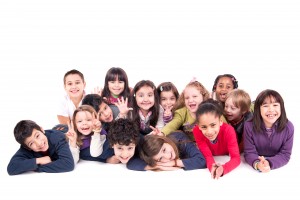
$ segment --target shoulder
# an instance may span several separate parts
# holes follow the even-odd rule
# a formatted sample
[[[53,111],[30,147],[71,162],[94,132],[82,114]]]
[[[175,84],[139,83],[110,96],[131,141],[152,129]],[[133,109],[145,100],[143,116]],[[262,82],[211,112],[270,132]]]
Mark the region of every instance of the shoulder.
[[[62,139],[65,139],[65,134],[63,132],[56,130],[45,130],[45,134],[48,139],[48,140],[53,141],[58,141]]]
[[[178,131],[179,132],[174,132],[168,135],[168,137],[172,137],[176,139],[177,141],[180,140],[189,140],[189,138],[185,133]]]

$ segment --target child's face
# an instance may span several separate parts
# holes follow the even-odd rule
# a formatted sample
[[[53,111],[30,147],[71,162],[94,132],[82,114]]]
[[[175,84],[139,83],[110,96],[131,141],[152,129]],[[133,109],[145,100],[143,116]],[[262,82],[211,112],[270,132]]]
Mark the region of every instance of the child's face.
[[[71,74],[67,76],[65,82],[65,90],[70,97],[73,98],[79,97],[81,98],[83,94],[83,92],[85,88],[85,82],[83,82],[82,78],[77,74]]]
[[[164,110],[170,109],[174,106],[176,102],[176,98],[173,92],[171,91],[162,91],[160,94],[160,103]]]
[[[198,122],[198,126],[200,130],[201,130],[203,134],[208,140],[213,141],[216,139],[220,130],[220,126],[222,125],[222,120],[217,116],[213,113],[206,113],[199,116]]]
[[[155,99],[154,92],[153,88],[152,88],[148,86],[142,86],[136,93],[136,101],[139,108],[143,111],[149,111],[149,110],[153,105],[154,107]]]
[[[184,91],[185,105],[190,112],[192,113],[196,113],[197,110],[199,105],[203,100],[203,97],[199,90],[194,87],[186,87]]]
[[[274,123],[275,123],[280,116],[281,114],[281,108],[280,103],[276,102],[276,101],[273,97],[269,98],[269,97],[265,99],[263,103],[260,107],[260,112],[265,125],[267,128],[271,128]]]
[[[226,119],[230,122],[237,122],[242,118],[243,114],[241,111],[241,109],[235,106],[232,100],[232,98],[227,98],[225,102],[225,105],[224,109],[226,117]]]
[[[224,77],[220,78],[216,86],[216,97],[218,101],[225,102],[227,93],[228,93],[233,90],[234,86],[231,78],[227,77]]]
[[[93,117],[91,113],[87,111],[81,111],[77,112],[75,119],[76,126],[78,131],[83,135],[88,135],[92,132],[93,128]]]
[[[176,156],[175,152],[173,148],[170,144],[166,143],[164,143],[159,152],[159,153],[154,156],[153,159],[157,161],[158,162],[168,162],[173,160],[177,157]]]
[[[47,151],[49,147],[48,142],[48,140],[44,133],[38,130],[34,129],[33,130],[31,136],[25,139],[25,143],[28,148],[35,152],[43,152]]]
[[[118,76],[115,81],[108,81],[108,85],[109,91],[110,91],[112,95],[117,96],[118,96],[124,91],[125,83],[124,81],[120,81],[118,78]]]
[[[113,114],[112,109],[105,103],[103,101],[99,107],[99,113],[98,111],[100,121],[103,122],[109,122],[113,121]]]
[[[135,150],[136,145],[132,143],[131,142],[128,146],[126,145],[115,144],[111,147],[114,149],[114,153],[117,158],[118,159],[119,159],[121,163],[125,164],[134,156]]]

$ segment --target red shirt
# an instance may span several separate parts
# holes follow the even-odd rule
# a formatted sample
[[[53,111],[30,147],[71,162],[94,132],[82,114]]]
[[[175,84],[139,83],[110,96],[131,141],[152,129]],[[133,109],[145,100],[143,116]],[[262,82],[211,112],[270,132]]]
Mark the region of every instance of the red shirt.
[[[193,128],[193,131],[194,137],[198,147],[202,153],[206,160],[207,166],[207,168],[211,171],[212,164],[215,163],[213,156],[229,155],[230,156],[230,160],[222,166],[224,170],[223,175],[225,175],[226,174],[235,168],[240,164],[240,156],[239,149],[234,128],[230,125],[224,123],[220,126],[220,130],[216,139],[216,143],[214,144],[209,141],[203,134],[202,132],[197,125]]]

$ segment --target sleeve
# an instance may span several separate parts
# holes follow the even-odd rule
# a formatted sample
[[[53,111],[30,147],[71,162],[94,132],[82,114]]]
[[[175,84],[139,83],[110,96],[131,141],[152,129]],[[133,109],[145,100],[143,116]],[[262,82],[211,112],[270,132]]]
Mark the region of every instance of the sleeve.
[[[290,121],[288,126],[284,131],[284,132],[278,134],[282,134],[286,135],[283,138],[282,145],[280,148],[280,150],[275,156],[271,157],[267,157],[265,158],[269,161],[271,169],[274,169],[279,168],[285,165],[289,162],[292,151],[293,143],[294,132],[294,128]]]
[[[134,157],[130,159],[126,165],[126,166],[129,170],[142,171],[146,171],[145,169],[147,165],[146,162],[137,156],[134,156]]]
[[[71,151],[74,162],[74,164],[78,163],[79,162],[80,148],[78,146],[74,147],[72,147],[69,143],[70,151]]]
[[[69,115],[68,111],[67,107],[68,108],[66,95],[65,93],[64,97],[60,98],[58,102],[57,113],[57,115],[64,116],[64,117],[68,117]]]
[[[158,122],[157,120],[156,128],[158,128],[159,130],[163,130],[162,129],[164,126],[163,114],[164,110],[163,110],[162,106],[158,107],[160,108],[159,111]]]
[[[106,140],[106,135],[102,135],[99,133],[95,133],[93,134],[95,135],[91,136],[90,153],[92,157],[97,157],[101,155],[103,151],[103,145]]]
[[[74,164],[74,160],[67,141],[64,134],[62,132],[58,131],[53,132],[53,133],[48,136],[49,149],[51,160],[53,155],[55,155],[55,160],[52,160],[52,162],[44,165],[38,165],[37,172],[59,173],[64,172],[68,172],[73,170],[75,165]]]
[[[244,135],[244,156],[245,160],[249,165],[253,167],[254,162],[258,161],[258,156],[259,156],[257,151],[256,148],[253,136],[254,133],[253,130],[252,122],[246,122],[244,126],[243,137]]]
[[[225,138],[227,142],[228,152],[229,152],[230,160],[223,165],[224,170],[223,175],[227,174],[238,166],[239,166],[240,162],[241,162],[240,157],[239,149],[234,128],[232,126],[228,125],[225,131],[226,131],[226,135]]]
[[[178,130],[183,123],[183,118],[181,113],[177,110],[177,112],[176,110],[173,118],[170,122],[165,125],[161,131],[162,132],[166,135],[167,135],[174,131]]]
[[[7,171],[9,175],[17,175],[25,172],[37,170],[38,166],[36,163],[36,159],[31,151],[28,150],[23,148],[24,147],[20,147],[20,149],[14,154],[9,163],[7,167]]]

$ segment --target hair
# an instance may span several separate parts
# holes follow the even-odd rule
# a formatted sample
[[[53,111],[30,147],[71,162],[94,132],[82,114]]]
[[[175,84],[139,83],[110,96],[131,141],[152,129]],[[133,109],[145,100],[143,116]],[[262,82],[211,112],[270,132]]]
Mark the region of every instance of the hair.
[[[222,108],[219,102],[210,98],[210,99],[207,100],[202,102],[201,103],[198,108],[196,112],[196,118],[197,122],[199,122],[199,118],[204,114],[211,113],[220,118],[222,116],[223,112]]]
[[[76,124],[76,117],[77,113],[82,111],[84,112],[88,112],[92,114],[93,116],[94,112],[96,115],[97,113],[93,107],[89,105],[82,105],[78,107],[74,112],[72,120],[73,122],[74,127],[73,128],[77,135],[77,145],[80,146],[82,145],[82,138],[83,134],[79,132]]]
[[[237,79],[232,75],[230,74],[225,74],[221,75],[218,75],[215,80],[214,83],[212,90],[214,93],[216,90],[216,88],[218,83],[221,78],[226,77],[230,78],[232,80],[233,88],[234,89],[238,88],[238,83]]]
[[[66,77],[72,74],[76,74],[80,76],[83,82],[85,82],[84,77],[84,75],[79,71],[75,69],[73,69],[65,73],[63,80],[65,86],[66,82]]]
[[[281,131],[285,128],[287,123],[288,123],[288,119],[286,113],[284,105],[284,101],[280,94],[277,91],[269,89],[267,89],[260,92],[255,101],[254,107],[253,118],[253,123],[254,129],[258,132],[263,132],[263,121],[260,110],[261,105],[264,103],[267,98],[274,98],[275,102],[279,103],[280,104],[281,114],[277,121],[278,122],[277,131]]]
[[[93,107],[98,114],[100,106],[102,103],[106,103],[107,104],[106,100],[101,97],[100,95],[96,94],[87,94],[82,101],[82,105],[89,105]]]
[[[141,144],[139,152],[140,154],[141,159],[143,159],[148,165],[152,167],[156,166],[157,160],[156,161],[153,157],[159,153],[164,143],[167,143],[172,146],[176,154],[175,159],[178,159],[179,157],[179,152],[176,144],[172,139],[167,136],[150,135],[146,135],[142,141]]]
[[[116,81],[117,79],[120,81],[124,81],[124,89],[120,95],[121,96],[125,97],[123,98],[128,98],[128,102],[131,102],[130,95],[130,89],[127,75],[125,71],[122,68],[118,67],[111,67],[107,72],[105,78],[104,87],[101,94],[102,98],[106,97],[108,101],[111,94],[111,93],[108,86],[108,82],[111,81]],[[108,103],[110,103],[109,101]]]
[[[140,125],[140,119],[139,110],[140,110],[137,104],[135,96],[136,96],[136,92],[140,90],[141,88],[145,86],[150,87],[153,89],[154,95],[154,104],[150,109],[150,110],[152,113],[152,115],[150,117],[150,125],[155,127],[157,123],[159,115],[160,107],[159,101],[159,97],[155,86],[153,82],[149,80],[142,80],[138,82],[133,89],[133,98],[132,105],[133,109],[132,113],[133,119],[134,122]]]
[[[251,99],[248,93],[245,91],[241,89],[235,89],[231,91],[230,91],[227,95],[226,99],[231,98],[234,105],[238,108],[240,108],[240,109],[242,113],[246,113],[246,112],[250,111],[251,101]]]
[[[178,91],[176,87],[173,83],[169,82],[164,82],[160,84],[159,84],[156,89],[159,96],[160,98],[161,92],[171,91],[175,96],[176,100],[178,100],[179,96],[179,95]]]
[[[35,129],[39,131],[43,132],[40,126],[33,121],[29,120],[20,120],[16,125],[14,129],[14,136],[16,141],[22,146],[27,149],[29,149],[29,147],[25,144],[25,140],[29,137],[31,137],[33,130]]]
[[[128,146],[128,145],[132,143],[136,145],[138,144],[139,140],[139,128],[136,123],[129,119],[125,119],[121,118],[117,120],[116,120],[111,123],[109,131],[107,136],[109,143],[111,147],[115,144],[124,145]]]
[[[193,87],[197,89],[201,93],[203,97],[203,101],[207,100],[208,98],[209,100],[209,92],[200,82],[196,81],[191,81],[193,82],[188,83],[183,91],[180,95],[174,107],[174,110],[177,110],[184,107],[185,105],[185,98],[184,93],[186,88],[191,87]]]

